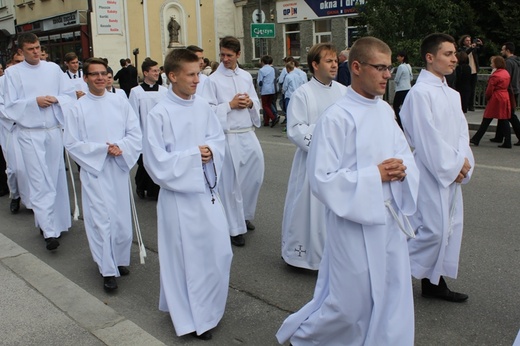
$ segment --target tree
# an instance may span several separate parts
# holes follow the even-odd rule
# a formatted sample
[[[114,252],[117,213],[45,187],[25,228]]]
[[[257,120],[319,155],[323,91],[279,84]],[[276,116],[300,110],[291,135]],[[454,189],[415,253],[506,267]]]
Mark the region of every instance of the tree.
[[[450,0],[396,0],[392,1],[378,0],[366,1],[364,6],[360,8],[360,15],[359,19],[362,25],[366,25],[366,34],[380,38],[392,48],[393,52],[406,51],[412,64],[416,66],[422,65],[419,52],[421,40],[430,33],[441,32],[453,35],[457,34],[463,28],[474,28],[473,11],[466,1],[454,2]]]

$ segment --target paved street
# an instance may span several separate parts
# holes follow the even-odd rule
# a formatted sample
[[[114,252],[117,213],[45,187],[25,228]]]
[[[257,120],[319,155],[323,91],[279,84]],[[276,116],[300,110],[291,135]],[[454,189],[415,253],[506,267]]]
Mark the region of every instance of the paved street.
[[[71,230],[60,239],[61,247],[55,252],[46,251],[42,238],[34,227],[32,213],[24,209],[17,215],[10,215],[8,197],[0,198],[0,336],[0,345],[103,345],[147,345],[163,343],[167,345],[277,345],[274,335],[287,314],[298,309],[312,297],[316,276],[314,272],[293,269],[285,265],[280,256],[280,230],[287,182],[295,149],[277,125],[274,129],[263,127],[257,131],[265,156],[266,172],[255,219],[256,230],[246,234],[246,246],[242,248],[233,247],[234,255],[227,308],[223,319],[215,331],[212,342],[203,342],[189,336],[176,338],[169,315],[158,311],[159,283],[156,228],[155,202],[148,200],[136,200],[144,241],[148,254],[145,265],[140,265],[137,247],[133,246],[131,274],[118,280],[119,290],[114,294],[106,294],[102,288],[102,280],[90,254],[82,220],[75,221]],[[517,219],[520,197],[520,147],[500,149],[488,140],[492,133],[487,133],[479,147],[473,147],[477,165],[471,184],[463,188],[465,203],[465,229],[458,280],[448,280],[450,288],[470,294],[468,303],[459,304],[420,298],[419,281],[413,279],[416,320],[416,345],[512,345],[520,326],[520,232]],[[11,241],[24,249],[17,248]]]

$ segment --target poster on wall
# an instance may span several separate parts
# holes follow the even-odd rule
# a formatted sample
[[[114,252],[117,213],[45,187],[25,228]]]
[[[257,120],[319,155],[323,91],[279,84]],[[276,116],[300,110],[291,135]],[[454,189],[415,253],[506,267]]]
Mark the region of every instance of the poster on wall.
[[[123,24],[121,18],[121,5],[123,0],[96,0],[95,10],[94,10],[96,18],[97,26],[97,33],[105,35],[110,34],[123,35]]]
[[[277,19],[278,23],[298,22],[297,21],[321,19],[340,16],[355,15],[357,14],[357,6],[364,5],[366,0],[286,0],[276,2],[277,14]]]

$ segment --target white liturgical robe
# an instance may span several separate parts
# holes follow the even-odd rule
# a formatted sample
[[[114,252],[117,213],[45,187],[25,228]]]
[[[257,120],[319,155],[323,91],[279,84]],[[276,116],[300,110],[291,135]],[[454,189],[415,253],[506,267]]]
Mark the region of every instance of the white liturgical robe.
[[[313,77],[309,82],[298,88],[291,98],[288,108],[287,136],[297,147],[294,157],[290,175],[285,203],[282,227],[282,256],[285,262],[293,266],[314,270],[318,269],[322,255],[326,236],[325,221],[325,207],[316,197],[312,195],[308,180],[306,163],[308,150],[311,143],[316,121],[320,117],[324,110],[344,95],[346,91],[346,87],[336,82],[326,86]]]
[[[5,76],[0,76],[0,143],[6,163],[6,171],[8,179],[8,184],[10,193],[10,197],[14,199],[21,198],[21,202],[28,208],[31,208],[29,196],[29,188],[26,173],[23,164],[23,159],[20,147],[18,141],[19,128],[13,120],[6,118],[4,111],[4,91]]]
[[[63,122],[63,115],[76,100],[75,90],[68,78],[56,64],[44,61],[40,61],[37,65],[31,65],[25,61],[6,69],[5,74],[6,78],[4,91],[5,115],[19,126],[18,141],[21,151],[29,185],[29,193],[30,203],[34,212],[36,226],[41,228],[45,238],[52,237],[59,237],[61,232],[67,231],[71,224],[71,217],[69,199],[63,155],[63,143],[61,126]],[[39,107],[36,98],[47,95],[54,96],[59,101],[46,108]]]
[[[237,67],[235,70],[228,69],[221,63],[215,73],[211,74],[205,83],[202,95],[209,103],[216,114],[226,135],[226,153],[221,178],[219,182],[219,190],[226,213],[229,225],[229,231],[231,236],[247,233],[244,220],[254,220],[255,213],[258,196],[264,177],[264,158],[261,146],[254,132],[254,126],[260,127],[260,104],[253,84],[251,74]],[[231,109],[229,103],[238,93],[247,93],[253,102],[253,107],[249,109]]]
[[[415,85],[409,92],[401,109],[400,115],[404,130],[410,146],[414,148],[414,156],[421,175],[417,212],[410,220],[417,232],[416,239],[409,239],[409,247],[412,275],[418,279],[427,278],[434,284],[438,284],[441,274],[453,278],[457,277],[463,227],[463,202],[460,184],[454,182],[463,166],[465,157],[469,160],[471,167],[474,167],[474,159],[469,143],[468,124],[460,106],[460,95],[442,80],[427,70],[422,70]],[[461,184],[468,183],[473,172],[472,168]]]
[[[81,166],[80,175],[82,190],[82,200],[86,233],[93,258],[103,276],[120,276],[117,266],[128,266],[130,262],[130,253],[132,241],[132,221],[130,201],[129,172],[136,162],[141,150],[141,132],[137,117],[127,101],[115,94],[105,91],[103,96],[95,96],[89,92],[77,102],[65,119],[64,143],[66,148],[74,160]],[[122,151],[122,155],[118,156],[109,155],[107,142],[118,146]]]
[[[313,299],[300,310],[287,318],[276,335],[280,344],[290,339],[293,345],[414,345],[414,315],[411,279],[406,237],[398,222],[403,223],[403,216],[415,213],[419,174],[410,150],[402,132],[396,124],[393,111],[387,103],[380,99],[367,99],[348,87],[346,96],[325,111],[316,125],[307,160],[309,180],[313,192],[326,206],[327,237]],[[407,168],[407,176],[403,181],[383,182],[377,165],[389,158],[401,158]]]
[[[159,310],[169,312],[176,332],[179,336],[196,331],[199,335],[215,327],[223,316],[227,298],[232,253],[226,218],[217,190],[225,149],[225,138],[217,118],[205,100],[194,96],[189,100],[181,99],[170,90],[164,99],[149,113],[143,141],[143,156],[146,169],[156,184],[160,185],[160,189],[157,208],[158,226],[158,247],[160,266],[160,291]],[[206,144],[212,152],[213,158],[209,163],[203,164],[199,147]]]
[[[144,131],[144,126],[145,126],[148,114],[153,107],[161,100],[165,97],[167,90],[165,87],[158,85],[158,91],[145,91],[141,85],[137,86],[132,88],[128,99],[134,111],[138,115],[140,122],[141,130]]]

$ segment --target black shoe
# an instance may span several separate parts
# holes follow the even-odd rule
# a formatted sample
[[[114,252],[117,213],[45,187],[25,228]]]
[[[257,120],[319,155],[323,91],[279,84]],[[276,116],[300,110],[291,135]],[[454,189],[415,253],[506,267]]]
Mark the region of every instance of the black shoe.
[[[511,145],[501,144],[503,145],[498,145],[499,148],[512,148],[512,146]]]
[[[199,335],[198,336],[196,332],[192,332],[191,335],[199,339],[207,341],[212,339],[212,334],[210,330],[207,331]]]
[[[265,124],[262,126],[266,127],[270,125],[268,123],[263,123]]]
[[[490,142],[498,143],[502,143],[502,140],[496,138],[492,138],[488,140],[492,141]]]
[[[239,235],[235,236],[231,236],[231,243],[236,246],[241,247],[245,245],[245,239],[243,235]]]
[[[470,139],[470,143],[474,145],[475,146],[479,146],[479,142],[473,139]]]
[[[520,141],[518,141],[518,142],[513,145],[515,146],[520,146]]]
[[[124,266],[118,266],[118,269],[121,276],[125,276],[130,274],[130,272],[128,268]]]
[[[255,230],[256,226],[255,228],[254,224],[252,224],[252,222],[248,220],[246,220],[245,223],[246,225],[246,229],[249,231]]]
[[[2,197],[9,194],[10,192],[8,188],[4,189],[0,189],[0,197]]]
[[[447,286],[442,276],[437,286],[433,284],[426,278],[421,280],[422,292],[422,297],[429,298],[433,298],[445,300],[451,302],[464,302],[468,299],[468,295],[461,293],[451,291]]]
[[[10,205],[10,210],[12,214],[17,214],[20,208],[20,204],[21,198],[19,197],[20,198],[12,199]]]
[[[137,195],[140,199],[144,199],[145,197],[145,191],[141,189],[136,189],[136,193]]]
[[[52,251],[50,250],[54,250],[58,248],[60,244],[56,237],[50,237],[45,239],[46,245],[46,249]]]
[[[273,121],[272,119],[272,122],[270,126],[272,128],[278,123],[280,119],[278,115]]]
[[[104,277],[104,287],[105,291],[109,292],[114,290],[118,288],[117,281],[116,283],[116,278],[113,276],[107,276],[109,277]]]

